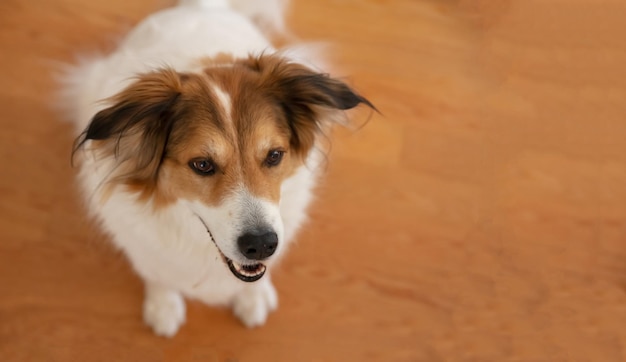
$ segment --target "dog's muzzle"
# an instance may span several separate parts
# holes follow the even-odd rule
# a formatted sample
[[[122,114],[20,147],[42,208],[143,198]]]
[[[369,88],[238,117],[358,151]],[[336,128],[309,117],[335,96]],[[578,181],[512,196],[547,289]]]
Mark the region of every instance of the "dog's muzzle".
[[[274,254],[278,243],[278,239],[276,233],[271,232],[257,233],[247,233],[238,238],[238,247],[242,254],[247,258],[253,260],[262,260]],[[216,247],[222,259],[226,264],[234,276],[245,282],[254,282],[262,278],[265,273],[267,268],[263,263],[257,262],[242,264],[236,262],[229,258],[222,252],[214,238],[208,226],[201,217],[197,215],[204,226],[212,241]]]

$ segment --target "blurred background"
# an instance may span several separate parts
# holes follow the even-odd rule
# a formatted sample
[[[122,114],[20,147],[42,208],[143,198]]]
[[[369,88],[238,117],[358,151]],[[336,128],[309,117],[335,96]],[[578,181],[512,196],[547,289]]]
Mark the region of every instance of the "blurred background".
[[[73,62],[76,54],[111,50],[118,39],[148,14],[171,5],[172,1],[2,0],[0,8],[0,361],[162,361],[621,361],[626,359],[626,26],[626,2],[593,0],[504,0],[500,1],[426,0],[293,0],[288,19],[289,28],[301,39],[334,43],[331,59],[339,73],[380,109],[362,129],[336,131],[326,177],[297,244],[273,276],[281,304],[264,327],[247,331],[226,309],[212,309],[190,301],[186,326],[171,340],[156,337],[141,321],[142,285],[122,256],[107,245],[107,238],[87,219],[77,193],[70,164],[72,131],[55,110],[53,71],[58,62]],[[362,124],[371,114],[355,112],[355,122]]]

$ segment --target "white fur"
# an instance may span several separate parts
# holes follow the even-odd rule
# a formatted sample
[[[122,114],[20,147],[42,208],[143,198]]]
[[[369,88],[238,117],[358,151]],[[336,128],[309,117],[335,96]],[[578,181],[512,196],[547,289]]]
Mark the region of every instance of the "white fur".
[[[224,121],[232,123],[232,106],[231,97],[226,93],[222,89],[216,85],[213,85],[213,90],[215,93],[225,114],[225,118]]]
[[[117,163],[90,150],[89,142],[79,152],[79,179],[90,212],[111,236],[113,243],[127,255],[134,269],[146,282],[146,298],[144,304],[144,320],[159,335],[173,337],[185,320],[185,307],[183,296],[200,300],[210,305],[229,305],[244,324],[250,327],[262,325],[270,312],[277,307],[277,295],[270,278],[271,267],[284,252],[305,218],[305,209],[310,200],[319,158],[317,152],[312,152],[306,164],[282,184],[280,205],[255,198],[242,186],[221,207],[211,208],[196,202],[181,201],[156,213],[146,202],[137,202],[135,195],[116,188],[108,199],[102,197],[102,185]],[[265,2],[262,8],[257,0],[233,1],[241,13],[230,7],[227,0],[184,1],[181,5],[153,14],[136,27],[112,54],[84,62],[70,73],[65,91],[71,101],[72,114],[77,132],[82,132],[96,113],[105,107],[100,101],[121,91],[137,73],[145,72],[167,65],[179,71],[193,70],[198,58],[224,52],[243,57],[251,53],[274,52],[270,44],[250,20],[250,16],[271,21],[279,18],[283,8],[280,1]],[[273,226],[279,237],[279,249],[268,264],[266,275],[255,283],[245,283],[235,278],[221,259],[219,253],[198,216],[208,224],[222,252],[231,259],[238,260],[234,242],[242,220],[251,217],[249,208],[253,204],[258,216]],[[218,89],[218,97],[229,114],[231,105],[229,95]]]

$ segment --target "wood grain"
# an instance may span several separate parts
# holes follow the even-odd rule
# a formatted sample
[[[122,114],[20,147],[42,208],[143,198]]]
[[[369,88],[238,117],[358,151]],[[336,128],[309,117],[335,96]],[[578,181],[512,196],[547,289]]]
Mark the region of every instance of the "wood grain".
[[[326,177],[311,213],[311,221],[275,277],[281,306],[262,329],[245,330],[229,312],[190,302],[187,323],[173,340],[154,337],[139,317],[143,288],[121,255],[108,246],[106,238],[89,222],[77,194],[70,165],[71,130],[56,110],[54,73],[60,63],[72,61],[75,54],[110,49],[121,35],[147,14],[171,4],[167,1],[3,0],[0,4],[0,236],[0,361],[625,361],[626,321],[626,6],[623,2],[592,0],[419,1],[345,0],[294,1],[288,24],[304,40],[327,40],[334,43],[332,59],[341,75],[375,103],[382,114],[354,113],[358,130],[337,130]]]

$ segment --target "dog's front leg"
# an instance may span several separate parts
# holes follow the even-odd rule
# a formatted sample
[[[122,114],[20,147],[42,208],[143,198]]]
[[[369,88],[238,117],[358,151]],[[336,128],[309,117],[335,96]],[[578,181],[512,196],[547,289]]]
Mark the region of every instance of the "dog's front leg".
[[[277,294],[267,272],[266,275],[259,281],[246,285],[243,290],[236,295],[233,301],[233,313],[241,320],[243,324],[250,328],[260,326],[264,324],[267,318],[268,314],[276,309],[278,304]]]
[[[145,323],[151,327],[155,334],[166,337],[170,337],[174,336],[184,322],[186,311],[185,302],[181,294],[175,290],[163,286],[157,283],[145,282],[145,296],[143,308],[143,316]]]

